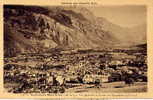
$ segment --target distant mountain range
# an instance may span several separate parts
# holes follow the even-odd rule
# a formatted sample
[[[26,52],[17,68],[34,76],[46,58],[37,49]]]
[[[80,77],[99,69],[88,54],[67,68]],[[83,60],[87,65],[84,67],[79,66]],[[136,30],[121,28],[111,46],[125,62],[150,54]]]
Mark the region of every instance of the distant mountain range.
[[[121,42],[118,44],[122,45],[123,44],[128,45],[141,44],[146,43],[146,23],[130,28],[121,27],[121,26],[114,24],[108,21],[107,19],[103,18],[98,18],[98,22],[102,24],[101,25],[103,29],[103,30],[108,31],[109,31],[109,33],[119,41]]]
[[[21,53],[36,52],[40,53],[48,51],[53,48],[57,48],[68,49],[66,48],[76,49],[80,48],[84,49],[88,49],[101,48],[101,49],[108,48],[112,48],[115,46],[128,46],[141,44],[145,44],[146,42],[146,24],[145,24],[131,28],[123,28],[110,22],[106,19],[101,17],[101,18],[94,16],[92,12],[85,8],[79,7],[49,7],[31,6],[9,5],[5,5],[4,8],[4,50],[5,56],[14,56],[17,54]]]

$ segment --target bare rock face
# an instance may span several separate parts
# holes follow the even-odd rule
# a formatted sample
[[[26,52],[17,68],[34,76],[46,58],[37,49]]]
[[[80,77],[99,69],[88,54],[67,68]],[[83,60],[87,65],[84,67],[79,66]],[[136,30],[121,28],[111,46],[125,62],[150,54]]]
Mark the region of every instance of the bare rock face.
[[[22,6],[16,5],[12,6],[8,5],[5,5],[4,8],[4,48],[5,56],[14,56],[19,53],[29,53],[33,52],[33,53],[50,51],[50,49],[55,48],[60,48],[64,49],[69,48],[73,49],[82,48],[87,49],[92,48],[102,48],[111,47],[115,44],[119,43],[119,39],[112,35],[112,33],[104,29],[99,20],[99,23],[96,22],[97,19],[88,9],[84,8],[62,7],[50,7],[28,6]]]

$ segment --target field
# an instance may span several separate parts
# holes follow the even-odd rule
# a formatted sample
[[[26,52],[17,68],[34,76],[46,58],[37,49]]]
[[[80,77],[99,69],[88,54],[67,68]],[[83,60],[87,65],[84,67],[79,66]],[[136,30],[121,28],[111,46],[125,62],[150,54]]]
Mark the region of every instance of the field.
[[[47,52],[49,53],[27,53],[12,57],[5,57],[4,62],[4,87],[7,92],[16,93],[62,93],[69,92],[74,93],[97,92],[137,92],[147,92],[147,58],[146,49],[139,47],[134,47],[130,49],[124,48],[104,50],[91,50],[93,49],[85,50],[65,50],[59,51],[61,50],[55,50],[54,53]]]
[[[122,82],[113,82],[111,83],[103,83],[103,84],[102,86],[97,88],[97,87],[94,86],[96,85],[92,85],[86,84],[87,85],[82,85],[72,88],[69,89],[65,92],[74,93],[133,93],[138,92],[136,93],[141,92],[147,92],[147,86],[146,82],[137,82],[134,84],[130,86],[124,84],[126,83]]]

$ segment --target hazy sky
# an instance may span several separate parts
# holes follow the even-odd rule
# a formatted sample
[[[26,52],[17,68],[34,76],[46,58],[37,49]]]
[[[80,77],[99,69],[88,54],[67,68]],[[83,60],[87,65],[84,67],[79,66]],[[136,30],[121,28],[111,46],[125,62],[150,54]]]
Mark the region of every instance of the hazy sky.
[[[93,7],[89,7],[92,9],[89,9],[95,13],[93,14],[99,17],[104,17],[110,21],[111,22],[115,24],[117,24],[123,27],[131,27],[136,26],[140,24],[142,24],[146,22],[146,16],[147,12],[146,11],[146,7],[144,6],[130,6],[127,5],[123,6],[103,6]]]

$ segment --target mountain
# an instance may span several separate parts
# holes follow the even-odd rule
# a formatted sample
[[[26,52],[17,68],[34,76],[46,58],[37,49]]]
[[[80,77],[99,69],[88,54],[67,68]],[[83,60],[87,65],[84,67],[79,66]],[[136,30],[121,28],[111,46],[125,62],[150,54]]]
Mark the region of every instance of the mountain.
[[[53,48],[57,48],[66,49],[68,48],[75,49],[81,48],[86,49],[102,48],[100,49],[108,48],[112,47],[122,42],[127,42],[122,40],[126,39],[125,38],[127,34],[123,34],[122,27],[119,27],[102,18],[101,19],[94,16],[92,12],[91,13],[88,9],[81,7],[55,7],[57,6],[49,7],[32,6],[14,5],[5,5],[4,8],[4,56],[14,56],[20,53],[26,53],[30,52],[37,53],[49,51]],[[135,39],[132,40],[135,41]],[[135,32],[137,31],[132,31]]]
[[[109,31],[109,33],[119,41],[120,41],[119,45],[133,45],[146,43],[146,31],[147,31],[146,27],[146,23],[144,23],[140,25],[133,27],[122,27],[118,25],[114,24],[110,22],[106,19],[101,17],[99,17],[98,16],[97,21],[100,25],[101,22],[101,27],[102,27],[104,31]]]

